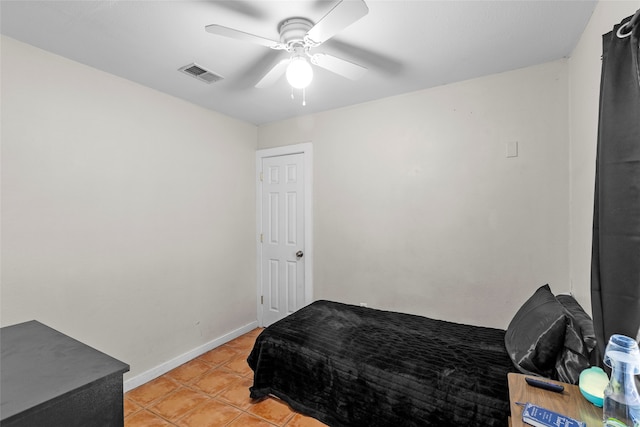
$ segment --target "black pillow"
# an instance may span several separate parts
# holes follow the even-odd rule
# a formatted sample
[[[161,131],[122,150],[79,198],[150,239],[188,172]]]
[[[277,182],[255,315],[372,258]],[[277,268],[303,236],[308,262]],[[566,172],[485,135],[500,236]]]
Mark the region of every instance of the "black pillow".
[[[583,340],[586,345],[590,354],[597,346],[597,342],[592,319],[584,310],[578,302],[571,295],[561,294],[556,296],[557,301],[561,303],[567,311],[581,335]]]
[[[568,323],[566,328],[565,337],[564,348],[556,364],[556,370],[559,380],[573,384],[578,384],[580,373],[591,366],[597,357],[597,343],[592,320],[575,299],[569,295],[559,295],[555,297],[564,307],[567,313]]]
[[[549,378],[556,379],[557,375],[555,369],[556,361],[563,351],[567,319],[565,310],[552,293],[548,284],[537,289],[535,293],[525,302],[515,315],[508,327],[505,336],[505,346],[515,366],[523,373],[543,376]]]

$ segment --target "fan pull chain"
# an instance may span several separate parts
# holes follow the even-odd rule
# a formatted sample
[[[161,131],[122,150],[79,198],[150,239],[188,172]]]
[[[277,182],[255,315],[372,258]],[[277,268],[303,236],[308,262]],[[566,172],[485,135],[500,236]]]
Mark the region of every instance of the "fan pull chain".
[[[302,106],[306,106],[306,89],[304,88],[301,89],[302,93]],[[294,90],[292,86],[291,91],[291,99],[293,100],[295,99]]]

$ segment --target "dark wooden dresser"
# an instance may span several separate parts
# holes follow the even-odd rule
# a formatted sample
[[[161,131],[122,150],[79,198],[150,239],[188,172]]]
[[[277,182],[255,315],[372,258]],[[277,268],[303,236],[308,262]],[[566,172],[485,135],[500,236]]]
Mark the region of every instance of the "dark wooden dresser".
[[[5,427],[49,427],[123,426],[123,374],[129,370],[128,365],[59,332],[36,320],[0,328],[0,426]]]

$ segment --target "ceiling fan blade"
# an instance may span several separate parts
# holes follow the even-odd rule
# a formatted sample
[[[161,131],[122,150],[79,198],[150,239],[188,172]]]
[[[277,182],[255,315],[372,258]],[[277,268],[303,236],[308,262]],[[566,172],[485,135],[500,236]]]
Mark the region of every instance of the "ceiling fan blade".
[[[388,55],[382,54],[374,50],[351,44],[340,40],[332,39],[324,46],[330,46],[333,53],[346,57],[351,58],[358,63],[368,68],[374,68],[377,72],[381,72],[388,75],[396,75],[402,71],[404,66],[400,61]]]
[[[332,9],[313,27],[309,31],[304,39],[313,46],[317,46],[335,35],[342,30],[355,22],[367,14],[369,10],[363,0],[342,0]]]
[[[272,40],[238,30],[226,27],[216,24],[212,24],[205,26],[205,30],[210,33],[226,37],[258,44],[274,49],[285,49],[285,47],[282,43]]]
[[[266,19],[265,13],[249,1],[241,0],[218,0],[213,2],[212,2],[216,7],[223,8],[238,13],[245,15],[257,20]]]
[[[367,70],[367,68],[343,59],[330,55],[322,53],[318,53],[311,56],[311,63],[352,80],[358,80]]]
[[[255,86],[257,88],[264,88],[272,86],[285,72],[288,65],[290,61],[290,58],[285,58],[280,61],[265,74],[262,78]]]

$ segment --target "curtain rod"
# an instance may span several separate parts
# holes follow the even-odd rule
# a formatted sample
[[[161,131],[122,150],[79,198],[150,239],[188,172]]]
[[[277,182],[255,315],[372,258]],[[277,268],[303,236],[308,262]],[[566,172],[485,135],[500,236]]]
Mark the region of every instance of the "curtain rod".
[[[629,22],[629,25],[632,27],[636,25],[640,19],[640,9],[638,9],[633,16]]]

